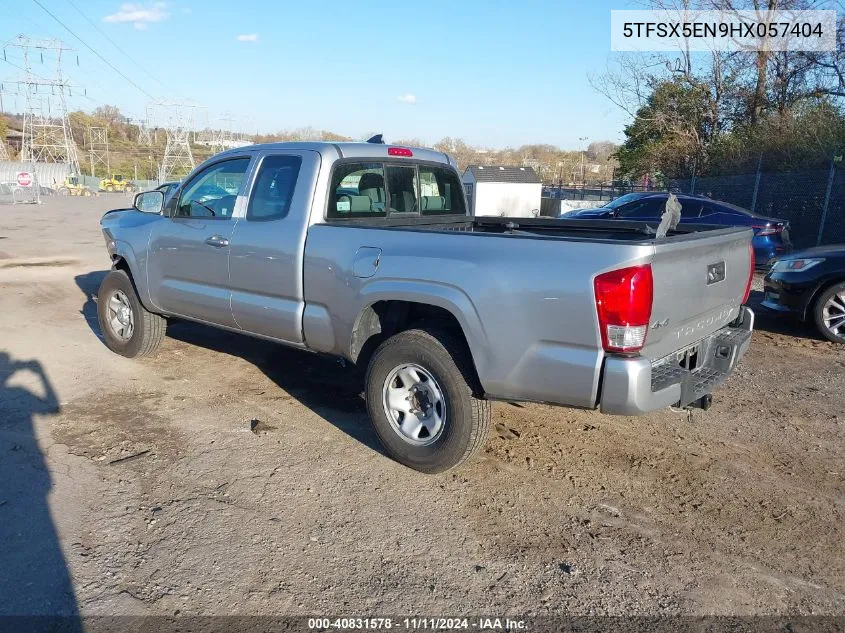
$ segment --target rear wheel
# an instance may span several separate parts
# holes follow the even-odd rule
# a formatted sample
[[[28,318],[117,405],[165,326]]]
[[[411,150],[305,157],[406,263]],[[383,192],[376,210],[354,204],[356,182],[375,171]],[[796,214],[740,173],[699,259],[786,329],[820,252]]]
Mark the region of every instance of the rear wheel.
[[[377,434],[387,452],[399,462],[413,469],[427,473],[439,473],[458,466],[482,448],[487,436],[491,419],[489,402],[476,397],[477,381],[470,354],[464,341],[448,332],[437,328],[422,328],[400,332],[382,343],[375,352],[368,367],[366,379],[367,408]]]
[[[139,301],[132,282],[127,273],[122,270],[113,270],[104,279],[99,289],[97,306],[100,329],[107,347],[116,353],[131,358],[148,355],[154,353],[164,337],[166,329],[166,320],[159,315],[147,311]]]
[[[830,287],[819,296],[814,305],[814,318],[817,328],[824,337],[831,341],[838,343],[845,343],[845,282]]]

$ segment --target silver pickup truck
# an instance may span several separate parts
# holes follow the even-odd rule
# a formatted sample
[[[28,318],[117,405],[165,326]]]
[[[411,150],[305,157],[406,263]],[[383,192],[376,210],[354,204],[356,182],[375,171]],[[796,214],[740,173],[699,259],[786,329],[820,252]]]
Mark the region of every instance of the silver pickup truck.
[[[730,374],[749,345],[754,315],[746,306],[753,268],[750,229],[685,226],[660,239],[643,222],[470,217],[454,159],[437,151],[366,143],[298,143],[259,145],[222,152],[200,165],[167,200],[159,190],[137,195],[132,209],[108,212],[100,221],[113,266],[99,289],[98,315],[106,345],[128,358],[153,353],[164,336],[168,317],[188,319],[314,352],[339,356],[366,370],[365,393],[369,416],[386,450],[400,462],[423,472],[440,472],[460,464],[483,446],[491,422],[490,400],[545,402],[633,416],[668,406],[708,406],[712,390]]]

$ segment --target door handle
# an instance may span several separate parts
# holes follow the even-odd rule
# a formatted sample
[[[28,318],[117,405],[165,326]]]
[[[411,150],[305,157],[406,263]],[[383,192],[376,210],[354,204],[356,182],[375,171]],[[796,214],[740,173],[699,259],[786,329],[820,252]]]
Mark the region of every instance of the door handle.
[[[229,246],[229,240],[219,235],[215,235],[206,239],[205,242],[208,245],[219,248]]]

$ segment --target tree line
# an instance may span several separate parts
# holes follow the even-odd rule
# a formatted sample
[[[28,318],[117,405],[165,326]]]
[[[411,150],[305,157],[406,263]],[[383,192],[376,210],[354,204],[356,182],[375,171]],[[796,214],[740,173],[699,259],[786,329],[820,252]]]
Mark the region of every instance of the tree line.
[[[716,51],[705,53],[682,51],[676,55],[617,54],[605,73],[590,78],[595,88],[631,115],[631,123],[624,128],[625,140],[617,153],[621,173],[633,178],[649,175],[653,180],[751,172],[759,167],[770,172],[823,167],[845,152],[845,14],[842,3],[825,0],[651,0],[647,8],[675,10],[781,10],[838,9],[837,47],[831,52],[779,51]]]
[[[418,138],[386,139],[393,144],[436,149],[454,156],[461,170],[471,164],[532,166],[545,183],[602,182],[613,179],[617,166],[615,155],[618,146],[610,141],[591,142],[583,151],[571,151],[547,144],[528,144],[513,148],[493,149],[474,146],[458,138],[446,137],[432,144]],[[141,179],[156,179],[159,165],[164,153],[166,133],[163,129],[151,129],[152,145],[139,144],[140,127],[124,116],[116,106],[106,105],[97,108],[91,112],[75,111],[68,114],[72,136],[77,147],[82,174],[90,174],[89,151],[91,147],[90,127],[105,127],[108,131],[108,137],[111,172]],[[255,134],[250,141],[257,143],[303,141],[353,141],[352,137],[321,129],[304,127],[267,134]],[[6,139],[6,129],[23,130],[23,116],[0,113],[0,138]],[[194,134],[191,145],[192,152],[197,163],[211,156],[211,149],[205,145],[196,143]],[[95,176],[106,176],[105,166],[95,165]],[[361,139],[369,138],[372,133],[361,135]]]

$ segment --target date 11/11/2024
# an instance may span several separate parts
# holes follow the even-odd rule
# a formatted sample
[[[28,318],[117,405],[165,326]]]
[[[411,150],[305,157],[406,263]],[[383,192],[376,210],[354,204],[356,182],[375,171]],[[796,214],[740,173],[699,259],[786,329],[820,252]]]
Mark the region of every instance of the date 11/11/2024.
[[[526,630],[526,624],[524,620],[494,617],[460,618],[434,617],[376,618],[356,618],[308,618],[308,626],[309,630],[330,630],[334,629],[345,630],[390,629],[417,630],[456,630],[501,631]]]

